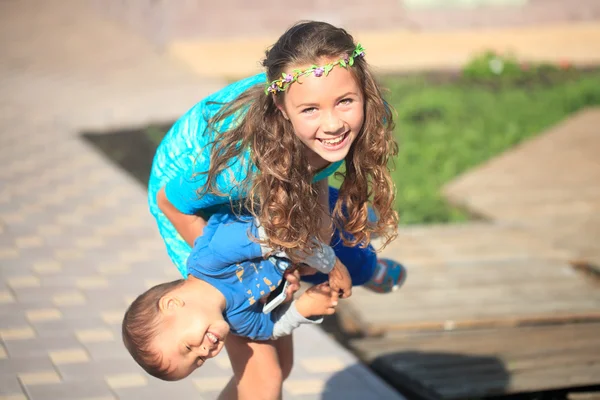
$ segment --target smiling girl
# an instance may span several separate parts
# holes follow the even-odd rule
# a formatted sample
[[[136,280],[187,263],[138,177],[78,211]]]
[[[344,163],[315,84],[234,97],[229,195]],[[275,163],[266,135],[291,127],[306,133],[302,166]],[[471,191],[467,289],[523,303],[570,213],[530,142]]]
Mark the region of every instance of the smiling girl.
[[[266,72],[232,84],[200,102],[179,119],[164,138],[156,153],[149,183],[149,203],[170,256],[185,279],[188,275],[186,261],[194,240],[201,235],[211,208],[224,203],[238,204],[253,213],[266,233],[265,245],[274,250],[285,251],[295,262],[314,251],[318,239],[332,246],[339,260],[329,276],[319,273],[306,278],[314,284],[329,279],[332,289],[340,290],[342,299],[351,295],[350,275],[353,285],[361,285],[378,292],[389,292],[403,280],[404,270],[397,262],[377,258],[370,242],[373,235],[381,236],[386,244],[395,237],[399,217],[393,208],[394,188],[387,163],[397,154],[397,145],[393,138],[393,117],[366,62],[364,49],[344,30],[322,22],[306,22],[292,26],[267,52],[263,62]],[[256,342],[231,335],[226,344],[235,375],[222,394],[222,398],[255,398],[258,389],[268,399],[280,397],[282,383],[291,370],[293,356],[291,336],[276,341]],[[328,186],[328,179],[345,162],[340,192]],[[371,211],[376,218],[368,218]]]

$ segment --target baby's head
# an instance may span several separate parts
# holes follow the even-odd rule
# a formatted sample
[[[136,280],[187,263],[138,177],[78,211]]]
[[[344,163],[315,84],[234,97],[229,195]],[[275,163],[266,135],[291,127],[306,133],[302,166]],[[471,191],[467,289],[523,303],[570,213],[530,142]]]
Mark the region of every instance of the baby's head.
[[[152,376],[165,380],[172,381],[185,378],[198,367],[202,366],[207,359],[215,357],[223,348],[225,338],[229,332],[229,326],[223,318],[218,296],[211,295],[211,290],[204,290],[205,282],[191,278],[157,285],[140,295],[129,307],[124,316],[122,327],[122,335],[124,344],[137,363]]]

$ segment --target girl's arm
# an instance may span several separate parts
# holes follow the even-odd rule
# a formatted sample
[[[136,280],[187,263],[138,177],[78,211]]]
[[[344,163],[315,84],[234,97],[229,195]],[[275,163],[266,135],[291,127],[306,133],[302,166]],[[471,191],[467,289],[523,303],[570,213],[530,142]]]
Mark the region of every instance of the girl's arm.
[[[319,234],[322,241],[327,244],[331,244],[331,239],[333,235],[333,227],[332,225],[329,201],[329,188],[328,179],[326,178],[317,182],[316,184],[318,192],[318,200],[321,205],[322,210],[321,221],[321,228]],[[340,298],[347,298],[351,296],[352,292],[352,283],[350,275],[344,264],[337,257],[333,268],[329,274],[329,283],[332,289],[340,292]]]
[[[201,217],[193,214],[191,215],[182,213],[166,198],[165,189],[164,187],[157,192],[157,204],[159,208],[186,242],[192,247],[196,238],[202,235],[203,230],[207,223],[208,222]]]

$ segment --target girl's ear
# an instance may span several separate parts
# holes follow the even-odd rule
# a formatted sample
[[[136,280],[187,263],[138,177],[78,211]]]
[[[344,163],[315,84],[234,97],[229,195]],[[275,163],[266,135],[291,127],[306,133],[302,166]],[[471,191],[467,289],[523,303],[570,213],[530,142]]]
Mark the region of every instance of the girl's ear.
[[[274,103],[278,109],[282,114],[285,119],[289,121],[289,118],[284,108],[280,103],[280,101],[276,96],[275,94],[272,94]]]

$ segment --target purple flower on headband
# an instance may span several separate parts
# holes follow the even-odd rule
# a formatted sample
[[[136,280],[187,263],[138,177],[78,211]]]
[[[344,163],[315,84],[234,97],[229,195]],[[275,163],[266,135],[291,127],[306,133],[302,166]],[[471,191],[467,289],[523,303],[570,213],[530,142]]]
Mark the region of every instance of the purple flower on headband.
[[[284,79],[284,82],[289,83],[293,81],[293,76],[291,74],[287,74]]]
[[[344,61],[347,65],[349,62],[349,55],[346,55],[344,58]]]
[[[314,74],[316,77],[320,77],[322,76],[324,72],[324,68],[323,67],[319,67],[314,70]]]

